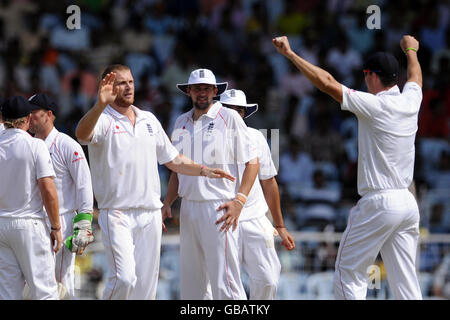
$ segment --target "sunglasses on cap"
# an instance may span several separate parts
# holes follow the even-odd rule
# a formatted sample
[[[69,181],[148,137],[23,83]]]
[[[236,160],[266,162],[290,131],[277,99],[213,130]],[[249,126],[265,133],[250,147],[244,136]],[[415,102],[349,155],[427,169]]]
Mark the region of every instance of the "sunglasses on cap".
[[[366,76],[366,74],[375,73],[379,73],[382,71],[378,70],[364,69],[363,68],[363,72]]]

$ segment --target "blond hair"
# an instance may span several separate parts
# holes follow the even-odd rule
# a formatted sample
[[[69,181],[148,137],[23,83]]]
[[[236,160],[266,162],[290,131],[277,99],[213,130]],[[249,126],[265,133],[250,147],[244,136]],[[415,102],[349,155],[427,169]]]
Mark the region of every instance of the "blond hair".
[[[13,119],[3,118],[3,123],[5,128],[19,128],[23,126],[27,123],[27,120],[28,116],[27,116],[16,119]]]

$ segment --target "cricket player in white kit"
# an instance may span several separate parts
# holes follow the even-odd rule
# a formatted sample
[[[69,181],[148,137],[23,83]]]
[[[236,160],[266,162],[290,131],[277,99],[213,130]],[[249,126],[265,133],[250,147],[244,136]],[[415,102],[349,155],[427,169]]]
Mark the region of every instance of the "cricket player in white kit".
[[[82,148],[76,141],[69,136],[59,131],[54,127],[54,123],[58,107],[51,97],[45,94],[39,93],[29,98],[32,108],[32,116],[29,131],[35,134],[35,138],[44,140],[51,157],[56,176],[54,180],[59,200],[59,209],[63,239],[67,239],[72,236],[72,250],[63,246],[56,256],[55,274],[57,282],[62,284],[71,299],[75,299],[75,279],[74,275],[75,253],[81,254],[86,246],[93,241],[92,229],[93,195],[91,177],[88,163]]]
[[[58,200],[53,179],[55,175],[48,150],[43,141],[32,137],[26,132],[29,127],[31,116],[31,105],[24,97],[9,97],[1,107],[6,130],[0,131],[0,273],[0,300],[21,300],[25,280],[29,285],[31,299],[58,299],[57,285],[54,272],[55,262],[53,252],[58,252],[62,245],[61,225],[59,220],[58,205]],[[45,222],[44,204],[50,223],[51,232]]]
[[[197,162],[207,165],[216,165],[239,178],[236,183],[223,180],[210,180],[172,173],[169,182],[168,190],[164,200],[163,217],[170,216],[170,206],[179,194],[182,199],[180,214],[180,299],[204,299],[211,298],[208,293],[209,284],[213,299],[224,300],[247,299],[240,275],[239,247],[240,235],[238,220],[259,169],[255,147],[252,143],[245,123],[236,111],[223,107],[219,101],[214,102],[213,97],[224,92],[228,83],[216,83],[216,78],[210,69],[198,69],[191,72],[188,83],[176,85],[182,92],[190,96],[194,107],[176,120],[171,140],[180,152],[191,157]],[[239,165],[245,166],[244,173],[239,174]]]
[[[260,165],[258,176],[253,185],[240,216],[240,258],[250,278],[250,300],[275,300],[281,267],[274,244],[274,236],[279,235],[282,239],[282,243],[288,251],[295,248],[295,241],[285,227],[280,205],[279,189],[275,178],[277,171],[273,162],[270,149],[266,140],[260,130],[248,127],[249,135],[252,142],[256,147],[257,155]],[[243,119],[249,117],[258,110],[258,104],[248,104],[244,91],[232,89],[220,94],[220,102],[226,107],[236,110]],[[275,230],[265,213],[270,210],[275,226]],[[239,175],[243,173],[245,167],[239,165]]]
[[[398,62],[392,55],[382,52],[374,54],[366,61],[364,66],[365,80],[369,93],[349,89],[337,82],[328,72],[307,62],[291,50],[287,37],[280,37],[273,39],[273,43],[279,52],[292,61],[301,72],[318,88],[332,97],[341,104],[341,109],[353,112],[358,119],[358,192],[362,197],[351,211],[348,220],[348,224],[341,240],[335,267],[334,289],[336,299],[365,299],[367,291],[368,269],[374,262],[380,252],[387,272],[388,281],[395,299],[422,299],[417,276],[415,263],[419,234],[419,213],[417,203],[412,193],[408,189],[413,180],[413,173],[415,150],[414,145],[419,110],[422,97],[422,76],[417,54],[419,43],[413,37],[406,35],[400,40],[400,45],[407,58],[407,81],[401,93],[396,83],[398,78]]]
[[[155,299],[159,270],[162,223],[160,194],[161,190],[157,163],[166,165],[170,170],[188,175],[201,175],[213,178],[235,179],[221,169],[212,169],[195,163],[180,154],[170,142],[160,123],[152,113],[141,110],[134,106],[134,80],[129,67],[122,65],[111,65],[104,71],[98,93],[98,101],[94,106],[80,121],[76,130],[76,135],[80,142],[88,144],[94,194],[98,202],[99,211],[99,222],[102,232],[102,238],[109,267],[109,274],[105,290],[103,294],[103,299]]]

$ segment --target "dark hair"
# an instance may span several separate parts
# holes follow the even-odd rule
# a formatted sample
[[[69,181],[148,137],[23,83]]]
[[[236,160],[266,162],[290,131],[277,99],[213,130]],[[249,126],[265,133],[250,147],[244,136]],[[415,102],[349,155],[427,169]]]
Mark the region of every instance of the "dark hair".
[[[128,66],[120,64],[114,64],[107,66],[103,72],[101,76],[101,79],[104,79],[108,73],[119,70],[130,70],[130,68]]]
[[[379,76],[380,80],[384,87],[389,87],[397,84],[398,82],[398,75],[394,77],[388,77],[383,75],[377,74]]]
[[[385,52],[377,52],[370,55],[363,65],[363,69],[367,69],[372,71],[376,73],[379,77],[382,83],[385,87],[389,87],[394,85],[398,83],[399,65],[397,59],[391,53]]]

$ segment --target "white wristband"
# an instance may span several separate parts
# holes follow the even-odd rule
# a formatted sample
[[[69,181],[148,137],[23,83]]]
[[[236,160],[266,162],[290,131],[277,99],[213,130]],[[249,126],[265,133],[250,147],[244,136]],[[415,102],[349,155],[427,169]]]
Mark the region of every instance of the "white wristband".
[[[248,198],[245,194],[241,193],[238,193],[236,194],[241,196],[246,200],[248,200]]]

